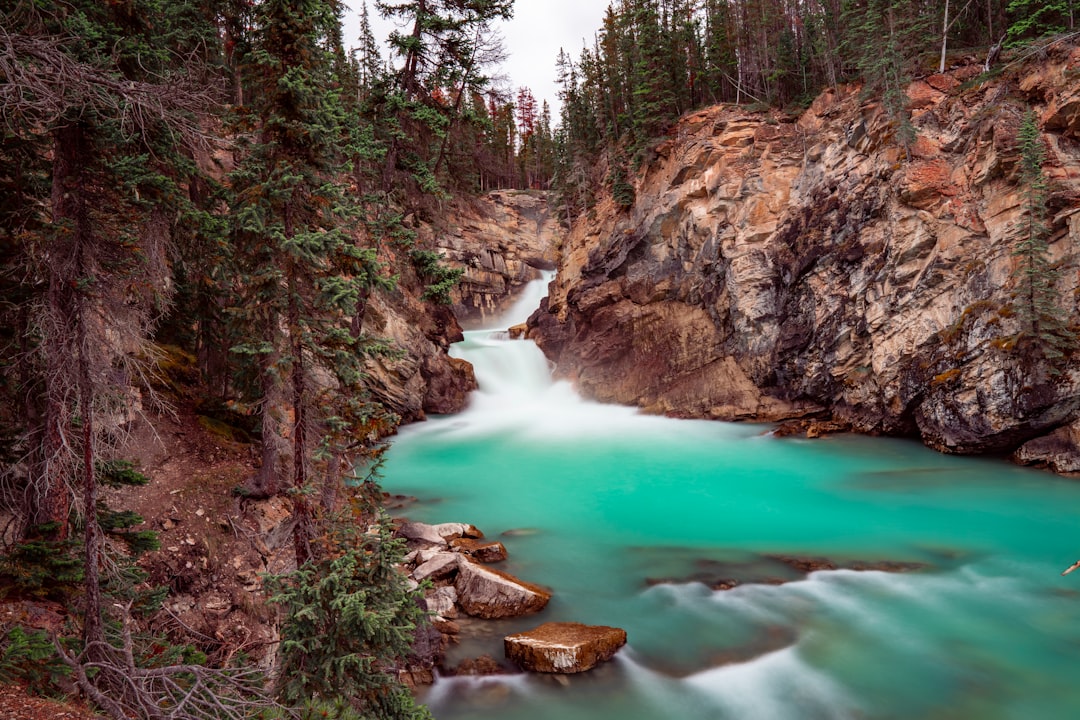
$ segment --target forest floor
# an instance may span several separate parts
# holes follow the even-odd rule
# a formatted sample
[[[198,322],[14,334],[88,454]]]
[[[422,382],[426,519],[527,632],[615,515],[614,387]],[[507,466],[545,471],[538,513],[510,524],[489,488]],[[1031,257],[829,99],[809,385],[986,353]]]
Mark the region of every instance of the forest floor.
[[[240,651],[257,661],[269,656],[273,643],[273,610],[266,605],[260,574],[270,569],[272,553],[257,536],[270,523],[289,517],[284,501],[254,503],[233,492],[254,473],[252,445],[229,438],[229,428],[200,415],[190,400],[178,398],[173,409],[135,422],[125,455],[151,480],[146,486],[104,490],[103,495],[111,510],[133,510],[145,519],[136,529],[156,531],[161,549],[146,554],[139,563],[149,574],[150,585],[167,585],[170,591],[163,608],[143,628],[178,644],[191,645],[206,653],[212,662],[223,662]],[[0,720],[79,720],[98,717],[76,697],[66,704],[33,695],[26,687],[0,684]],[[35,611],[39,603],[29,602],[22,608],[5,607],[8,618],[49,614],[47,631],[57,629],[57,606]],[[0,620],[0,633],[13,623]]]
[[[0,685],[0,720],[100,720],[101,717],[77,701],[59,701],[33,695],[29,689],[21,685]]]

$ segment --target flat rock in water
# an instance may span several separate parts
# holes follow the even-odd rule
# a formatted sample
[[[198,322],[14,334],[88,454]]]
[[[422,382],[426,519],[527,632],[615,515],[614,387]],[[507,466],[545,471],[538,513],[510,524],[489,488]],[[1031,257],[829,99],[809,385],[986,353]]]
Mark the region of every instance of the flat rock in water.
[[[507,559],[507,552],[505,547],[501,542],[480,540],[468,538],[458,538],[450,541],[450,546],[461,553],[469,556],[482,563],[490,563],[499,562]]]
[[[461,557],[455,587],[458,594],[458,603],[468,615],[488,619],[513,617],[538,612],[546,606],[552,594],[542,587],[525,582],[509,574],[482,565],[465,557]]]
[[[546,623],[532,630],[508,636],[504,639],[505,656],[524,669],[535,672],[566,674],[584,672],[611,658],[627,642],[627,633],[622,629],[606,626],[590,626],[577,623]]]

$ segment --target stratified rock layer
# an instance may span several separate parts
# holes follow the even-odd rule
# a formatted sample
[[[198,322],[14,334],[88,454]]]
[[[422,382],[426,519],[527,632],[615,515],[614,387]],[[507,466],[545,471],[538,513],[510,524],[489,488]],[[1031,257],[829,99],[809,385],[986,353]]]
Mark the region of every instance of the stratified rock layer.
[[[459,205],[447,220],[447,226],[438,238],[438,246],[450,264],[464,269],[464,274],[452,293],[455,315],[467,326],[481,324],[488,318],[503,311],[514,298],[515,291],[528,282],[539,277],[538,269],[555,268],[557,239],[560,232],[558,221],[548,203],[549,193],[537,191],[500,190],[486,194],[470,205]]]
[[[611,658],[627,642],[627,633],[622,629],[605,626],[591,626],[575,623],[546,623],[532,630],[508,636],[504,640],[505,656],[523,669],[535,672],[566,674],[584,672]]]
[[[1076,87],[1080,50],[1063,50],[1028,68],[1012,67],[998,80],[978,85],[976,65],[921,79],[909,89],[918,138],[907,152],[895,138],[895,125],[878,104],[862,101],[858,86],[824,92],[800,118],[719,106],[688,115],[651,151],[635,181],[636,204],[624,212],[604,196],[590,215],[576,222],[565,243],[550,297],[530,320],[530,334],[585,395],[673,415],[725,419],[770,420],[814,416],[834,419],[862,432],[920,436],[930,446],[955,453],[1008,452],[1075,419],[1080,411],[1080,370],[1074,358],[1051,369],[1011,339],[1021,330],[1015,306],[1016,248],[1025,202],[1017,177],[1017,132],[1027,104],[1035,108],[1044,130],[1051,230],[1050,254],[1062,272],[1056,288],[1065,313],[1077,322],[1077,239],[1080,235],[1080,98]]]

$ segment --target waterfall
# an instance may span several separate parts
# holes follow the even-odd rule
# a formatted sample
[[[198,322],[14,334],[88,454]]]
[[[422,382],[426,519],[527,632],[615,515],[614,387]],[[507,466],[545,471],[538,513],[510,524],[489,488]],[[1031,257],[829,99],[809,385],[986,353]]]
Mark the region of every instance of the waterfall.
[[[554,381],[550,364],[533,340],[510,338],[507,328],[524,323],[544,298],[553,273],[544,271],[541,278],[529,283],[511,308],[489,323],[487,328],[464,332],[464,341],[452,345],[451,356],[469,361],[473,365],[479,388],[473,395],[467,409],[455,418],[452,431],[468,434],[515,433],[532,437],[556,438],[607,434],[628,423],[644,432],[656,419],[639,415],[634,408],[602,404],[582,399],[568,381]]]

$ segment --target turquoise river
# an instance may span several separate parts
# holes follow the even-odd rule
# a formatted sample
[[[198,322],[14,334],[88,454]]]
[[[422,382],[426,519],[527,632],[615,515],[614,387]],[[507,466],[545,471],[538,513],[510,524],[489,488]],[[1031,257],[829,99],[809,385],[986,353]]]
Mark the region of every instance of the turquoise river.
[[[501,568],[553,590],[555,598],[541,615],[486,624],[453,650],[451,660],[487,653],[502,659],[501,636],[553,619],[619,626],[628,631],[629,643],[614,660],[591,672],[571,677],[515,675],[487,678],[440,678],[422,697],[438,720],[671,720],[861,718],[1019,719],[1080,718],[1080,573],[1059,575],[1080,556],[1080,483],[999,461],[943,456],[910,441],[841,436],[815,440],[773,438],[767,426],[663,419],[581,400],[566,383],[552,383],[544,358],[534,344],[479,330],[455,347],[455,353],[474,363],[481,386],[466,412],[407,427],[394,442],[385,471],[386,490],[420,498],[405,511],[413,520],[470,522],[506,544],[511,557]],[[831,558],[839,568],[800,575],[774,556]],[[521,321],[535,305],[544,285],[539,280],[500,327]],[[903,562],[906,572],[842,569],[847,564]],[[727,577],[743,580],[733,590],[710,589]]]

